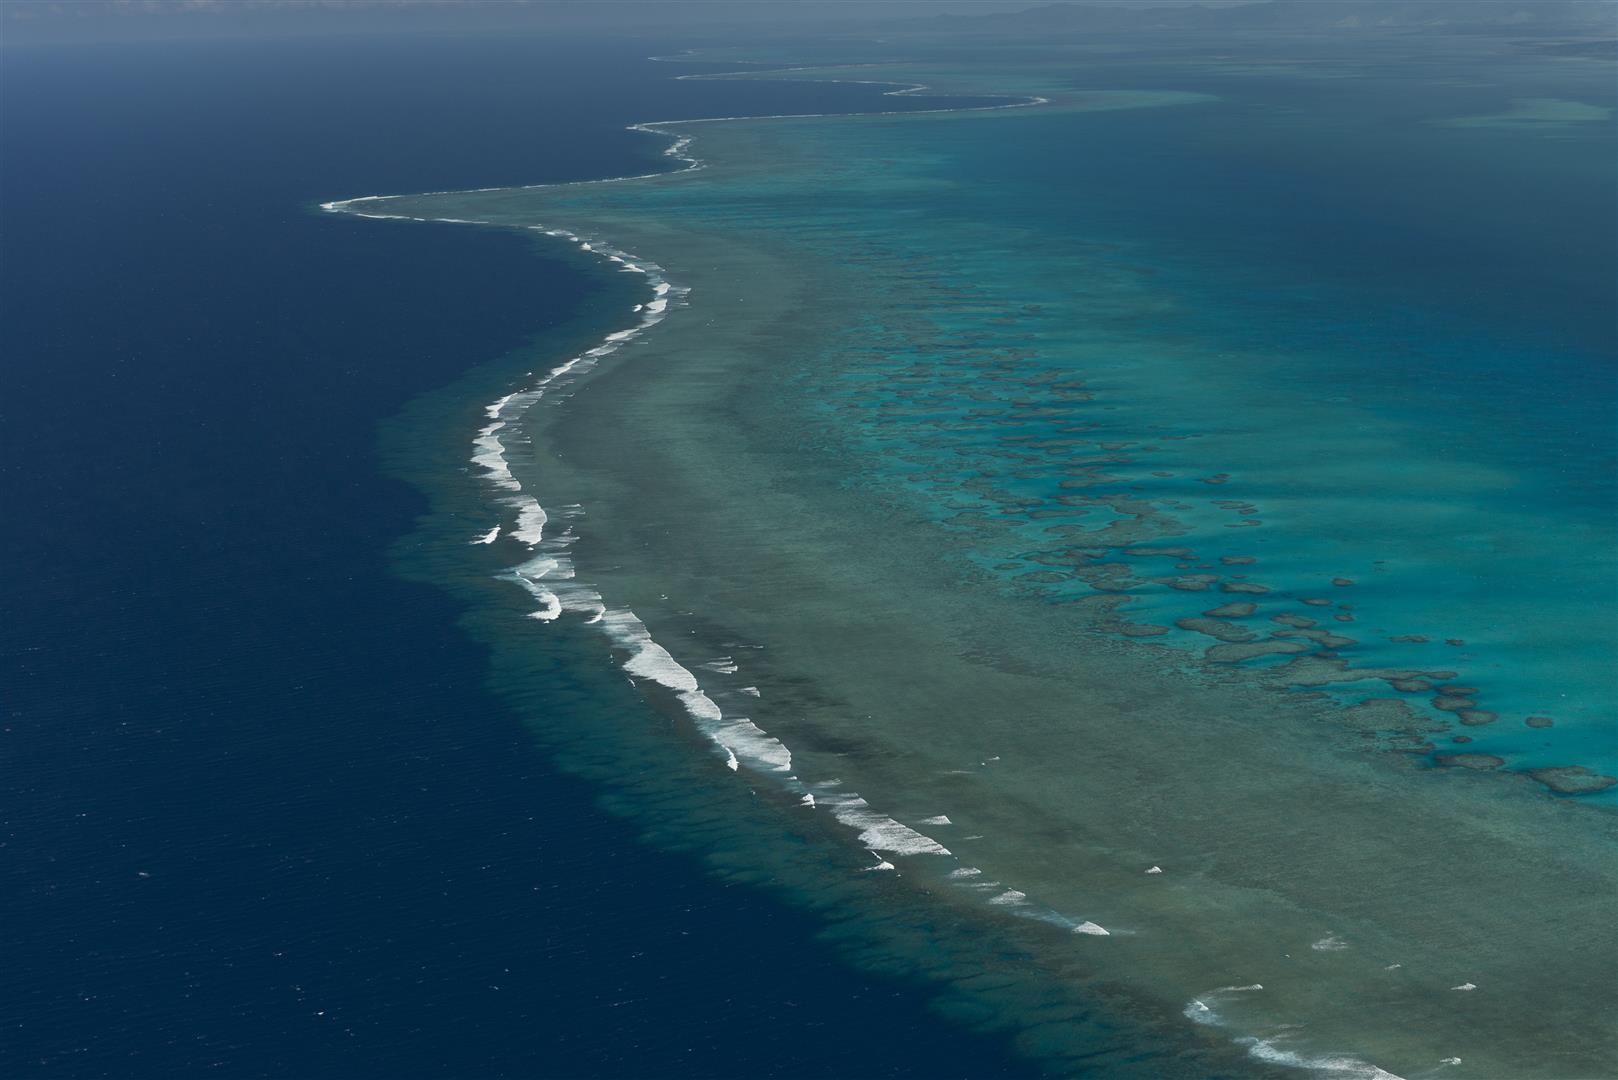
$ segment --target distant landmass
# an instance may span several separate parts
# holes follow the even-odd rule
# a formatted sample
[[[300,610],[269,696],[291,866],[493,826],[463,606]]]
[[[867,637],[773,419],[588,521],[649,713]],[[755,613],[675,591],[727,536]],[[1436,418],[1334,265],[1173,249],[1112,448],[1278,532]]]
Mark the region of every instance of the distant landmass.
[[[929,19],[937,28],[977,32],[990,29],[1047,33],[1209,29],[1298,31],[1364,30],[1385,29],[1487,32],[1496,30],[1618,35],[1618,2],[1608,0],[1271,0],[1249,4],[1217,7],[1198,4],[1176,7],[1110,6],[1060,2],[1016,12],[974,16],[946,15]]]

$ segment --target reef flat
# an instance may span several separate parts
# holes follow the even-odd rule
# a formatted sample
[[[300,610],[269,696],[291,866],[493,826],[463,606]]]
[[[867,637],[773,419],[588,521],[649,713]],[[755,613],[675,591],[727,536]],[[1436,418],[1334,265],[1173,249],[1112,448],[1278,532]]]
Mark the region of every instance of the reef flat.
[[[1504,268],[1557,241],[1554,223],[1531,237],[1506,227],[1469,253],[1476,280],[1418,291],[1420,272],[1386,262],[1401,236],[1344,237],[1340,216],[1430,230],[1405,252],[1417,264],[1490,216],[1491,200],[1387,207],[1269,156],[1315,134],[1380,160],[1421,145],[1420,168],[1508,161],[1535,126],[1432,123],[1485,112],[1440,93],[1477,58],[1391,75],[1336,68],[1334,84],[1362,86],[1348,106],[1298,94],[1321,75],[1244,56],[1229,65],[1107,60],[1088,53],[970,64],[933,62],[790,71],[784,77],[874,79],[1005,100],[946,112],[645,125],[689,169],[613,182],[348,200],[333,211],[529,229],[645,277],[645,297],[603,344],[548,360],[488,404],[474,458],[487,512],[463,540],[511,557],[510,634],[559,633],[599,643],[694,751],[693,783],[746,783],[761,815],[786,821],[836,874],[885,879],[857,909],[905,955],[883,905],[1017,934],[1022,961],[1002,971],[913,941],[909,962],[1022,1035],[1028,1053],[1077,1072],[1092,1034],[1085,999],[1233,1047],[1257,1068],[1296,1066],[1335,1076],[1608,1076],[1618,1058],[1609,1012],[1616,934],[1610,617],[1587,598],[1613,584],[1610,399],[1599,320],[1561,280],[1503,313],[1475,295],[1517,286]],[[1608,132],[1556,125],[1539,182],[1600,185]],[[1394,136],[1354,128],[1354,120],[1417,86],[1430,92]],[[1570,101],[1580,89],[1513,95]],[[1534,67],[1521,80],[1575,79]]]

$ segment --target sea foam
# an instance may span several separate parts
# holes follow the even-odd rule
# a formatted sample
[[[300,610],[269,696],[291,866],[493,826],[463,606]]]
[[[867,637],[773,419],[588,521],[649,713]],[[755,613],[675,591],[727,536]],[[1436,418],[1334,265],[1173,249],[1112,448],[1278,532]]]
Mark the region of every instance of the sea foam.
[[[623,671],[634,682],[654,685],[673,695],[695,727],[722,753],[728,770],[771,774],[806,807],[828,806],[836,820],[851,829],[879,861],[865,870],[894,871],[896,866],[882,854],[904,857],[927,855],[954,859],[950,851],[936,840],[875,809],[859,794],[834,790],[841,781],[825,781],[812,791],[792,774],[792,756],[787,746],[746,717],[726,715],[694,673],[653,637],[645,623],[629,608],[611,608],[595,588],[578,582],[572,551],[577,536],[569,529],[554,537],[546,532],[555,519],[571,521],[584,513],[576,506],[549,513],[514,476],[503,437],[537,402],[566,390],[597,365],[667,317],[672,307],[684,306],[690,289],[668,281],[660,265],[559,227],[528,226],[616,264],[624,272],[644,275],[653,298],[634,307],[635,325],[607,334],[599,344],[555,367],[530,386],[506,394],[484,406],[487,422],[475,435],[471,460],[492,487],[507,494],[498,503],[517,512],[508,524],[498,525],[472,542],[491,545],[503,532],[529,549],[532,557],[501,575],[518,584],[539,606],[527,617],[554,624],[573,614],[608,637]],[[975,868],[959,867],[949,875],[959,883],[998,893],[992,902],[1016,915],[1058,924],[1081,934],[1104,936],[1110,932],[1090,920],[1074,920],[997,883],[972,880],[982,873]],[[714,117],[630,125],[630,129],[670,138],[663,154],[683,163],[682,173],[703,169],[703,162],[688,152],[693,136],[666,129],[739,118]],[[322,203],[322,209],[368,218],[487,225],[494,222],[470,219],[430,218],[386,213],[382,204],[394,197],[374,195]],[[1000,104],[957,109],[917,110],[938,112],[1004,109],[1046,104],[1045,97],[1019,97]],[[887,97],[924,93],[923,84],[884,83]],[[718,676],[737,674],[734,660],[707,666]],[[671,175],[654,173],[577,184],[607,183]],[[948,815],[934,815],[923,824],[950,825]],[[734,692],[759,697],[758,687],[748,685]]]

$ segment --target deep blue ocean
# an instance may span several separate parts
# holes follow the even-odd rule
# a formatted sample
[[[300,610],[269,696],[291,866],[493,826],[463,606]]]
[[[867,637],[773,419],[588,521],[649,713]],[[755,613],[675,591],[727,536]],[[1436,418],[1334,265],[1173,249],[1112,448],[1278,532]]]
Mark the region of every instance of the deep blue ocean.
[[[676,82],[644,56],[671,44],[389,39],[10,48],[4,53],[0,142],[0,404],[4,676],[0,784],[0,1076],[21,1077],[330,1076],[1018,1076],[1000,1043],[966,1034],[930,1013],[920,988],[854,972],[815,939],[818,923],[758,892],[718,884],[694,860],[649,849],[578,780],[559,774],[484,686],[484,657],[457,629],[450,597],[389,575],[385,551],[425,508],[420,494],[379,472],[375,426],[415,398],[589,308],[598,287],[509,234],[342,219],[310,210],[314,201],[364,194],[591,178],[655,168],[662,142],[620,129],[644,118],[844,109],[875,98],[871,87]]]

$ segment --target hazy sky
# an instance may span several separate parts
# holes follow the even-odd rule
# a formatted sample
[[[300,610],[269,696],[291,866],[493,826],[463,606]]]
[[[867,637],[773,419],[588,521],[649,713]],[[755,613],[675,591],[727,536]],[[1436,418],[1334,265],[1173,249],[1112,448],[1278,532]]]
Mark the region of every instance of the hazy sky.
[[[952,14],[967,15],[1014,11],[1042,5],[1049,0],[6,0],[0,7],[0,33],[6,41],[89,40],[365,32],[442,32],[499,29],[630,29],[677,25],[842,22]],[[1088,0],[1098,4],[1141,6],[1179,6],[1193,0]],[[1211,7],[1244,0],[1202,0]]]

